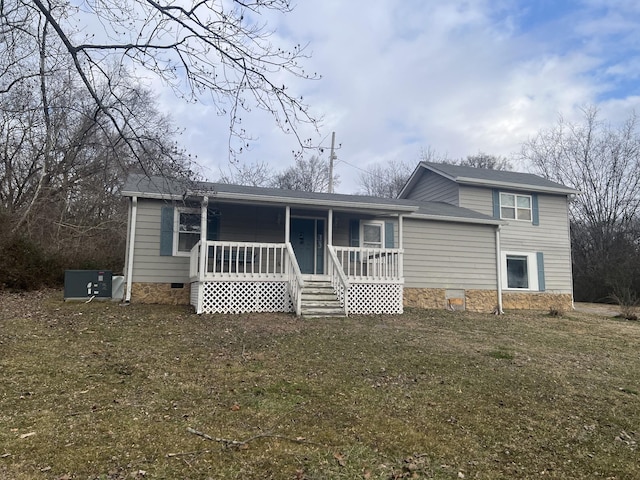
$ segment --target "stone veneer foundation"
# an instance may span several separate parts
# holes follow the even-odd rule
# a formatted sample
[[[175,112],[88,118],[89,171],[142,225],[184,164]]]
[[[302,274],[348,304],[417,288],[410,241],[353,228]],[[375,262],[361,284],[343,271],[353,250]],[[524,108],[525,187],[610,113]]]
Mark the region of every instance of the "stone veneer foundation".
[[[571,310],[573,305],[572,294],[503,292],[503,309],[508,310],[547,310],[551,308],[555,308],[566,311]],[[182,288],[172,288],[172,284],[166,283],[144,283],[138,282],[132,284],[132,301],[145,304],[161,304],[186,305],[190,304],[190,284],[186,283]],[[447,289],[441,288],[404,288],[404,306],[428,309],[445,309],[449,306],[446,296]],[[464,290],[465,310],[475,312],[491,312],[497,307],[497,290]]]
[[[503,310],[547,310],[554,308],[567,311],[573,309],[572,294],[542,293],[519,293],[503,292]],[[438,288],[404,288],[404,306],[431,309],[445,309],[449,306],[446,294],[447,290]],[[492,312],[497,306],[497,290],[464,290],[465,310],[475,312]]]
[[[573,310],[573,299],[571,294],[543,293],[545,292],[535,293],[527,293],[503,292],[503,309],[507,310],[514,309],[541,310],[548,310],[552,308],[565,311]]]
[[[149,304],[156,304],[185,305],[190,304],[190,283],[185,283],[182,288],[172,288],[172,283],[146,283],[138,282],[132,284],[131,300],[136,303]]]

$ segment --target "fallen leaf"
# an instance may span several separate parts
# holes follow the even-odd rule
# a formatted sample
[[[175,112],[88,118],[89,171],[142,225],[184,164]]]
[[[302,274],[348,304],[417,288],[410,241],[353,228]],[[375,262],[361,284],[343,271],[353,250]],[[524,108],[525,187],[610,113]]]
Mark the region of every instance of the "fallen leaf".
[[[241,408],[239,404],[235,403],[235,404],[231,406],[230,410],[233,411],[239,411]]]
[[[339,453],[334,453],[334,457],[337,461],[339,466],[343,467],[346,466],[346,463],[343,455]]]

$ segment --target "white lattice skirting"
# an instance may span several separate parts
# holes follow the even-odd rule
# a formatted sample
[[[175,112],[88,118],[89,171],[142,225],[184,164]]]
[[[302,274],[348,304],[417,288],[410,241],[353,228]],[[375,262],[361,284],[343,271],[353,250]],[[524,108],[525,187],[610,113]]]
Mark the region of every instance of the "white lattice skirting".
[[[195,289],[202,298],[202,313],[238,313],[261,312],[293,312],[293,305],[288,290],[286,281],[251,282],[250,281],[232,282],[195,282],[191,284],[193,301],[193,293]]]
[[[403,314],[403,284],[397,284],[351,283],[349,289],[349,301],[348,308],[350,314]]]

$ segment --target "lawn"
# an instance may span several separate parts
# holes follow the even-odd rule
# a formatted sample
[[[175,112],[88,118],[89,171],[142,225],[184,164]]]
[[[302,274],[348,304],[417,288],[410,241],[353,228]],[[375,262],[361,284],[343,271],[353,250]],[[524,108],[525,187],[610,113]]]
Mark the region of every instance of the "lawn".
[[[0,293],[0,479],[95,479],[170,478],[237,479],[258,478],[297,479],[385,479],[640,478],[640,323],[571,312],[558,319],[542,312],[493,315],[412,310],[404,315],[301,320],[289,315],[196,316],[186,307],[119,305],[112,303],[63,303],[60,291],[19,294]]]

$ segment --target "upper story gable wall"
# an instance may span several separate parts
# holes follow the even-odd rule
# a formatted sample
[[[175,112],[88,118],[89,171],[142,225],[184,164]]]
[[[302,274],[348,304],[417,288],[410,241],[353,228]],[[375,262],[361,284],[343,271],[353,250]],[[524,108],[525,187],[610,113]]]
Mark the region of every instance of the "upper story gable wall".
[[[403,198],[420,201],[432,201],[448,203],[459,207],[459,186],[453,181],[429,171],[423,169],[417,181],[410,191],[406,192]]]

